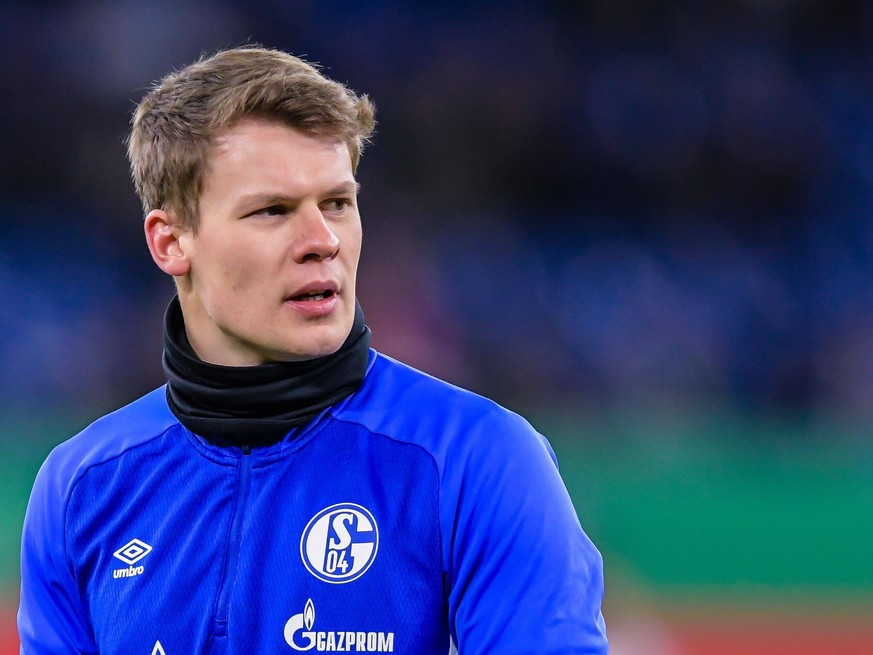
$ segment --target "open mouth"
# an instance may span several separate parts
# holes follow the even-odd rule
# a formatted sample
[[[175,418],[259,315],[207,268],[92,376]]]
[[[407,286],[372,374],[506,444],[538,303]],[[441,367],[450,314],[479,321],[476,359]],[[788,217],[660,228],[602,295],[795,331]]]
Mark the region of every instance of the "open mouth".
[[[292,297],[291,300],[296,301],[314,301],[323,300],[332,297],[335,292],[331,290],[326,290],[316,291],[315,290],[300,294]]]

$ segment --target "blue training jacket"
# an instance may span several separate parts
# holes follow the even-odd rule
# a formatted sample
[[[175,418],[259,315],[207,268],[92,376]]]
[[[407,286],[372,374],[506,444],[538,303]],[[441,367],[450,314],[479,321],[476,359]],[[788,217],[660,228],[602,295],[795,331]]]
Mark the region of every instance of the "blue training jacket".
[[[291,654],[298,652],[390,652],[414,655],[534,655],[608,653],[601,607],[603,589],[601,557],[581,528],[548,443],[524,419],[479,396],[457,388],[372,351],[362,388],[280,443],[255,449],[216,446],[185,429],[168,409],[165,386],[103,418],[52,451],[37,476],[24,523],[19,627],[22,655],[100,654],[104,655]]]

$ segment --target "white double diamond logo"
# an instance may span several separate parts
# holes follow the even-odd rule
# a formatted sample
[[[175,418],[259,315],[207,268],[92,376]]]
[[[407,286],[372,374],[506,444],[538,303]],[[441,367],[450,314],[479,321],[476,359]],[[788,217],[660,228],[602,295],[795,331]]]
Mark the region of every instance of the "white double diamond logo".
[[[146,543],[138,539],[134,539],[129,542],[113,553],[114,557],[129,565],[132,565],[139,561],[151,552],[152,547]]]

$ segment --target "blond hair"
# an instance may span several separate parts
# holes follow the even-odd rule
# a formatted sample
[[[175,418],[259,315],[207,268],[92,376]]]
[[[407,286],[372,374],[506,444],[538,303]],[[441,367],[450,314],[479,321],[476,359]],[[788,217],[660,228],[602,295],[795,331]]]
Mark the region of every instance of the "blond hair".
[[[196,230],[198,222],[198,208],[203,186],[208,154],[216,134],[247,117],[261,117],[279,121],[306,133],[337,138],[347,144],[352,160],[352,170],[356,171],[363,148],[373,133],[375,108],[366,95],[358,96],[342,84],[325,77],[314,65],[284,52],[258,47],[243,47],[222,51],[198,61],[161,79],[140,102],[132,118],[132,127],[127,142],[131,174],[145,214],[154,209],[173,211],[182,223]]]

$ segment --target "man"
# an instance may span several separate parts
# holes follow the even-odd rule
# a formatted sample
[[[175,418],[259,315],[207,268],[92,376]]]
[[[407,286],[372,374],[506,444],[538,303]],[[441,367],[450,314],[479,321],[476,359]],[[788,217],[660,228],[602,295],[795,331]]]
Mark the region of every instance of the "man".
[[[193,653],[392,652],[414,654],[606,653],[601,558],[579,525],[548,444],[523,419],[483,398],[429,377],[372,350],[355,290],[362,236],[354,171],[374,124],[372,104],[298,59],[275,50],[247,48],[223,51],[166,77],[143,99],[134,116],[128,149],[134,180],[145,207],[145,236],[156,266],[174,278],[178,294],[166,313],[164,367],[169,383],[95,423],[53,451],[37,476],[25,520],[19,626],[23,654],[72,653],[189,655]]]

